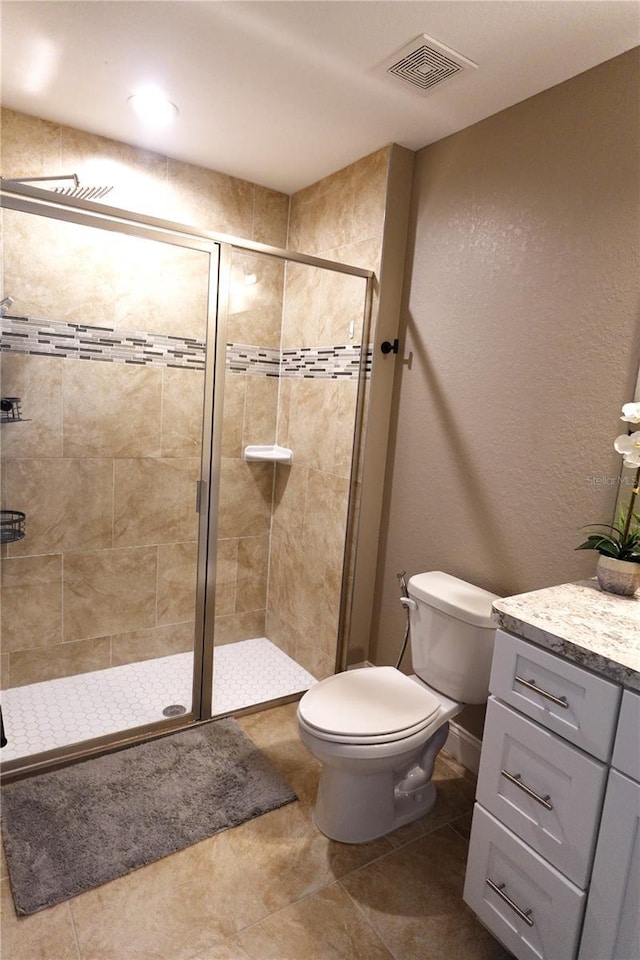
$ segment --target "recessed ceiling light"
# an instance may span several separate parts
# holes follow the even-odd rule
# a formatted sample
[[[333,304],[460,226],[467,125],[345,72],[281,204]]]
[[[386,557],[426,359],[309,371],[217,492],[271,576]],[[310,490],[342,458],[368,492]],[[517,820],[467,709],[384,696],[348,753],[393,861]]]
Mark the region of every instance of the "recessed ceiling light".
[[[147,87],[139,90],[128,98],[128,102],[144,123],[158,127],[168,125],[177,117],[179,111],[176,105],[172,102],[157,88]]]

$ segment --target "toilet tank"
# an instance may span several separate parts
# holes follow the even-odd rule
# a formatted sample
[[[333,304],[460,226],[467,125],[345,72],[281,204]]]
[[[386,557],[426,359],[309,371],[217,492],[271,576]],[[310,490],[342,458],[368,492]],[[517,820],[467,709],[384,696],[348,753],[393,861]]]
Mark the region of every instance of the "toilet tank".
[[[454,700],[467,704],[485,703],[488,695],[489,680],[496,628],[491,619],[492,603],[498,596],[443,572],[433,571],[412,576],[408,583],[409,596],[415,601],[416,609],[410,611],[410,630],[413,669],[416,675],[429,685]]]

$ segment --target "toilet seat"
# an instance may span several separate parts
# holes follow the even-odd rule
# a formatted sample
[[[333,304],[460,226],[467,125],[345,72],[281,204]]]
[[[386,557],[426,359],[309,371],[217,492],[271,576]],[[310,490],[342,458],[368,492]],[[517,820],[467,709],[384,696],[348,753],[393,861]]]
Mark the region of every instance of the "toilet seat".
[[[349,671],[332,676],[311,687],[300,701],[298,709],[299,720],[310,733],[321,739],[342,743],[364,744],[387,743],[402,740],[433,726],[442,708],[440,700],[424,686],[418,684],[393,667],[369,667]]]

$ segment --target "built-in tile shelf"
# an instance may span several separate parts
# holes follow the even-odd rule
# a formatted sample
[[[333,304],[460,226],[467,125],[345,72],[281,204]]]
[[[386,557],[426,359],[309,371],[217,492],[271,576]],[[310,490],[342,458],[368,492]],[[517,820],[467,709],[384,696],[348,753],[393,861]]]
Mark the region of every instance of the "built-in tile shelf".
[[[244,448],[243,456],[246,461],[253,462],[272,462],[286,464],[291,464],[293,461],[293,451],[277,444],[269,445],[249,445]]]

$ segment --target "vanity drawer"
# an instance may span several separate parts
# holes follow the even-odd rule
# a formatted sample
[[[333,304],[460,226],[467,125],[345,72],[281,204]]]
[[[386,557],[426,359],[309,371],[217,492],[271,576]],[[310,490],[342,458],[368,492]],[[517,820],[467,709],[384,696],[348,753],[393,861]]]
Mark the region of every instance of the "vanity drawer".
[[[535,723],[491,697],[488,704],[476,797],[483,806],[580,887],[587,887],[607,775],[607,767]]]
[[[498,630],[496,636],[490,684],[492,694],[602,761],[610,757],[616,725],[621,690],[619,686],[533,644]]]
[[[474,814],[463,898],[481,921],[518,960],[574,960],[586,895],[476,803]]]
[[[640,782],[640,694],[625,689],[623,695],[612,761],[612,766],[636,780]]]

